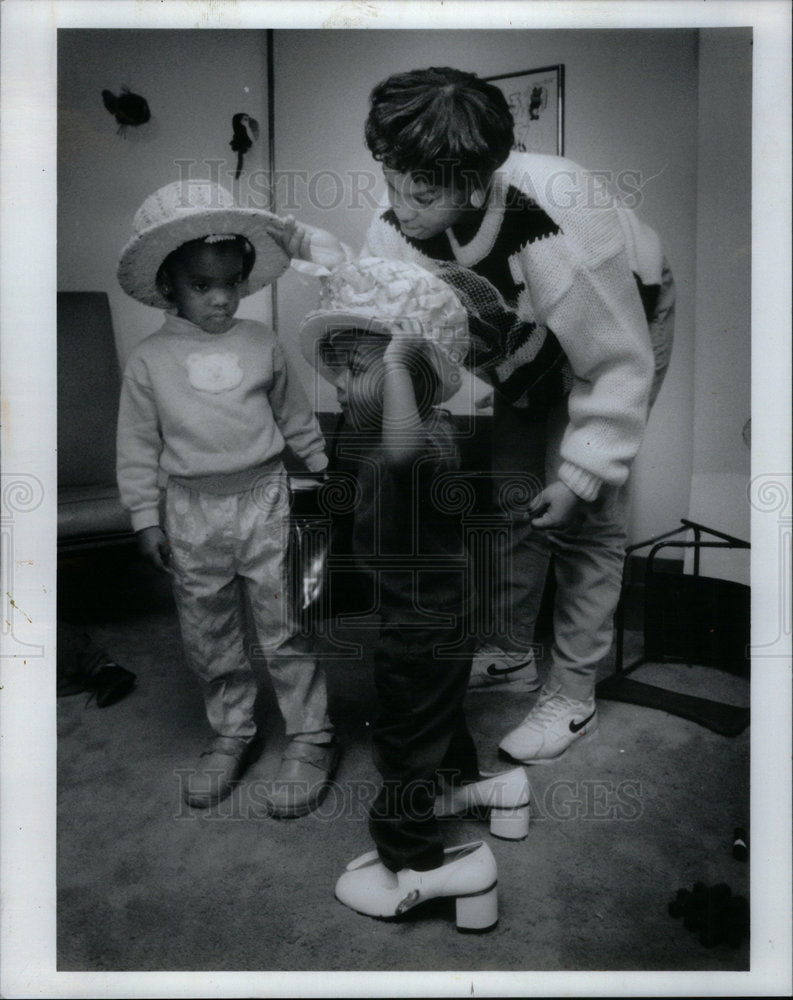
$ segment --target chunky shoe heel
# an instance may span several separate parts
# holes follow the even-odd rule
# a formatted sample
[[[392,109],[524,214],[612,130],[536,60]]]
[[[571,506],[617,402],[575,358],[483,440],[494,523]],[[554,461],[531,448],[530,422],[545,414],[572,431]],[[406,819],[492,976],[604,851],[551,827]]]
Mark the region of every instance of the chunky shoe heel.
[[[529,823],[529,806],[531,791],[526,772],[523,766],[497,774],[490,775],[477,782],[446,788],[435,800],[435,815],[439,818],[452,815],[467,815],[490,821],[490,831],[493,836],[508,840],[522,840],[528,835]]]
[[[492,807],[490,811],[490,834],[496,837],[509,840],[522,840],[528,835],[529,827],[529,805],[508,809]]]
[[[395,873],[386,868],[375,852],[370,852],[351,862],[336,884],[336,896],[339,901],[360,913],[385,919],[399,918],[408,911],[433,899],[442,897],[456,900],[456,924],[458,930],[476,932],[490,930],[498,921],[497,868],[495,858],[486,843],[479,841],[445,849],[442,864],[433,869],[423,871],[404,868]]]
[[[488,931],[495,927],[498,920],[498,891],[496,883],[492,887],[474,895],[461,896],[456,898],[456,925],[458,932],[479,933]]]

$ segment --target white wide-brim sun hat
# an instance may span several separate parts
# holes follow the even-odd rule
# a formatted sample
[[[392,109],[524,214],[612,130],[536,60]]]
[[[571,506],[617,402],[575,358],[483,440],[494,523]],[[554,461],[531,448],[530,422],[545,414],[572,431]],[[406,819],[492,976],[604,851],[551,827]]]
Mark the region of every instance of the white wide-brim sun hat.
[[[157,273],[168,255],[185,243],[210,236],[241,236],[248,240],[255,252],[255,261],[244,290],[244,295],[252,294],[281,276],[289,266],[289,257],[268,231],[268,227],[281,222],[277,216],[263,209],[248,209],[235,206],[232,195],[223,187],[207,181],[185,180],[166,185],[148,197],[136,213],[133,224],[134,235],[122,250],[117,271],[118,279],[124,291],[139,301],[158,308],[166,309],[173,304],[163,297],[156,285]]]
[[[460,368],[468,352],[469,342],[467,313],[452,288],[434,274],[411,262],[378,258],[362,258],[341,265],[321,276],[320,309],[308,314],[300,328],[300,342],[303,355],[329,382],[334,383],[343,365],[336,367],[327,361],[319,347],[336,333],[346,330],[356,330],[390,339],[392,323],[399,320],[417,321],[422,339],[427,345],[440,381],[439,402],[447,401],[461,386]]]

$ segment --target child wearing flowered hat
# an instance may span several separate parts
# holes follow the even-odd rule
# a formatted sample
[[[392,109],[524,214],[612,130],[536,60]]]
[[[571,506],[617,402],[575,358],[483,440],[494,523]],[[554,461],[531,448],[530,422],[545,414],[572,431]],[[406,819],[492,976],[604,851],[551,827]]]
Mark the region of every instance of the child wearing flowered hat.
[[[493,792],[527,823],[528,784],[522,768],[500,783],[480,782],[475,746],[467,728],[463,706],[470,671],[474,637],[471,627],[473,597],[460,516],[452,501],[459,466],[455,437],[447,414],[436,407],[460,388],[459,366],[470,348],[466,311],[450,285],[414,264],[371,258],[321,270],[321,309],[309,315],[301,328],[302,353],[335,388],[345,421],[343,470],[357,481],[352,537],[356,565],[372,582],[381,623],[372,661],[379,708],[372,729],[374,760],[383,782],[369,813],[369,829],[377,850],[352,861],[336,884],[337,899],[356,910],[375,917],[394,917],[432,897],[456,897],[458,928],[487,930],[497,919],[496,865],[489,847],[482,841],[444,850],[438,817],[476,804],[488,806]],[[436,800],[442,781],[449,794]]]
[[[327,465],[324,443],[308,400],[273,331],[261,323],[235,317],[240,299],[276,279],[288,265],[288,259],[266,232],[274,217],[266,212],[235,207],[229,193],[213,183],[188,181],[168,185],[147,198],[134,219],[134,235],[122,252],[117,274],[124,290],[140,302],[167,310],[163,326],[135,347],[124,371],[117,439],[119,489],[144,555],[171,574],[187,662],[201,680],[207,716],[215,735],[186,782],[184,799],[194,807],[209,807],[227,795],[251,758],[257,730],[254,711],[258,683],[244,649],[242,599],[246,591],[290,741],[270,793],[272,811],[281,816],[298,816],[317,807],[337,763],[337,748],[328,714],[325,679],[309,642],[299,635],[285,567],[289,525],[289,487],[281,455],[287,444],[313,473],[321,473]],[[164,520],[159,513],[160,484],[166,481]]]

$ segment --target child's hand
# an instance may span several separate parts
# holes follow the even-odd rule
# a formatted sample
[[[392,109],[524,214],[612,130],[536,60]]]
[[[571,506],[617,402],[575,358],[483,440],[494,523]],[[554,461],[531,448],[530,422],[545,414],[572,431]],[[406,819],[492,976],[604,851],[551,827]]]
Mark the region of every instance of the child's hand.
[[[137,539],[139,548],[142,554],[148,559],[160,570],[166,572],[170,572],[170,559],[171,549],[165,532],[158,526],[151,526],[137,532]]]
[[[555,481],[548,486],[528,504],[530,513],[537,515],[530,520],[533,527],[539,529],[557,529],[570,526],[575,520],[585,502],[580,498],[561,481]]]
[[[274,222],[268,228],[268,232],[278,243],[289,257],[312,262],[330,269],[344,262],[346,258],[343,248],[337,238],[329,232],[300,223],[292,216],[287,216],[279,224]]]

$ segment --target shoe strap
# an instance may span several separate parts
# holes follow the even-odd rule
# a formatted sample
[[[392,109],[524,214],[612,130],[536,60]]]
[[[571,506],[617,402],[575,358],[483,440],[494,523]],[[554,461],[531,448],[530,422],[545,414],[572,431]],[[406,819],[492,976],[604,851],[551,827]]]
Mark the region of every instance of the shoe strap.
[[[213,740],[207,749],[202,752],[201,756],[209,756],[213,754],[228,755],[240,761],[247,752],[250,746],[250,742],[240,739],[241,738],[217,736]]]
[[[282,760],[295,760],[310,764],[327,772],[334,764],[337,753],[337,747],[335,743],[323,745],[308,743],[300,741],[292,741],[287,747],[282,756]]]

